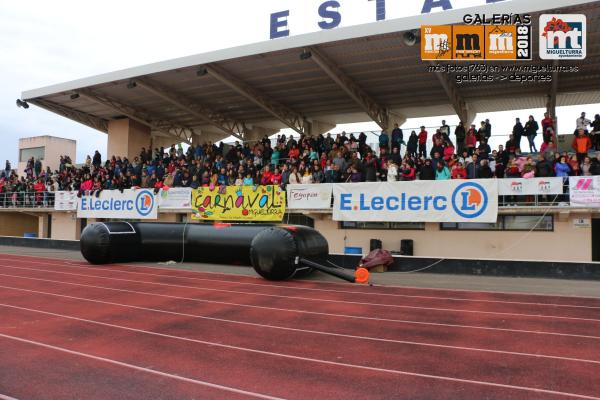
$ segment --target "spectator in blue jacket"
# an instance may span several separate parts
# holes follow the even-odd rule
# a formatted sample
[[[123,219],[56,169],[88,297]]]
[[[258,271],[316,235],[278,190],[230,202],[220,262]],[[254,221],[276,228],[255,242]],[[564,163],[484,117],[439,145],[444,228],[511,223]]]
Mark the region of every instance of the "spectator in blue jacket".
[[[570,173],[571,169],[568,163],[567,162],[566,157],[562,156],[559,161],[555,166],[555,170],[557,178],[558,177],[568,177]]]
[[[437,164],[436,171],[435,180],[447,180],[451,179],[451,175],[449,170],[448,168],[443,161],[439,161]]]
[[[392,132],[392,149],[397,148],[400,150],[403,142],[403,132],[401,128],[400,128],[398,124],[394,124],[394,128]]]
[[[473,154],[472,159],[472,161],[468,163],[466,167],[467,173],[467,178],[470,179],[474,179],[478,178],[479,174],[480,164],[477,154]]]
[[[389,145],[389,136],[385,130],[383,130],[380,135],[379,138],[379,147],[381,148],[385,148],[387,149]]]

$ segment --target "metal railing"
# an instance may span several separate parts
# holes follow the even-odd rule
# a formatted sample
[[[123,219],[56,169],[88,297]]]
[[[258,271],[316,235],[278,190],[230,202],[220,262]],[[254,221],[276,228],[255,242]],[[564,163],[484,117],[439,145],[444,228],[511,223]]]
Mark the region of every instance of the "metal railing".
[[[563,194],[533,195],[498,195],[500,207],[570,207],[569,192],[569,186],[568,179],[564,179]],[[55,199],[55,192],[2,192],[0,195],[0,209],[33,209],[37,208],[46,209],[54,209]]]
[[[499,206],[502,207],[570,207],[569,194],[565,192],[564,194],[554,195],[523,195],[507,196],[499,195]]]
[[[29,208],[54,208],[55,194],[54,192],[2,192],[0,195],[0,208],[14,208],[18,209]]]
[[[570,206],[569,189],[569,177],[563,177],[562,194],[543,194],[531,195],[499,195],[499,207],[505,207],[568,207]],[[501,178],[504,179],[511,179],[509,178]]]

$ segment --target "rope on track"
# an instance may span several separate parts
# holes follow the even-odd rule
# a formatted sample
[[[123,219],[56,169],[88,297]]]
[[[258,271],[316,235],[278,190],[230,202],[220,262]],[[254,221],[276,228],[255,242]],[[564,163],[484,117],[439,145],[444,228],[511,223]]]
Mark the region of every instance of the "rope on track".
[[[551,210],[551,206],[548,206],[544,213],[539,218],[532,228],[519,238],[513,242],[510,246],[498,251],[490,256],[489,258],[493,258],[498,256],[509,250],[513,249],[518,245],[532,233],[539,225]],[[440,259],[433,263],[424,267],[418,269],[407,271],[394,271],[402,274],[407,274],[420,272],[431,268],[448,259]],[[556,195],[552,202],[548,203],[553,204],[557,199],[561,195]]]

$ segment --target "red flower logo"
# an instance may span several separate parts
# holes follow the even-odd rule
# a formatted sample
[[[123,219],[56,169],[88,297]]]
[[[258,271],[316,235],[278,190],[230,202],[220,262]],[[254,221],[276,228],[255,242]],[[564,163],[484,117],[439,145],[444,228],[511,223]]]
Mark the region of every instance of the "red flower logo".
[[[554,16],[547,24],[542,35],[542,36],[547,37],[547,33],[550,31],[555,32],[561,31],[566,33],[574,29],[566,22],[561,19],[558,19]],[[554,39],[555,45],[558,45],[558,39],[556,36]]]

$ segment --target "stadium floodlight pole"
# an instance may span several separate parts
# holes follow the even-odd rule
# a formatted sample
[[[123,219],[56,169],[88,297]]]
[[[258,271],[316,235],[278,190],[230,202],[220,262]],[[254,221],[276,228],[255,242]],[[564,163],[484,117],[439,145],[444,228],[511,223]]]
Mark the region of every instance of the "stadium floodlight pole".
[[[384,130],[388,129],[389,121],[389,113],[387,109],[379,104],[357,84],[331,60],[323,54],[320,50],[315,47],[309,47],[301,54],[311,54],[311,57],[306,57],[312,60],[353,100],[368,114],[370,118],[380,126]]]
[[[311,124],[305,117],[286,106],[272,99],[265,94],[252,87],[216,64],[208,64],[203,67],[211,76],[240,94],[272,115],[287,126],[300,134],[310,134],[311,128]]]
[[[224,115],[212,109],[205,105],[201,105],[153,81],[146,78],[135,78],[133,81],[140,87],[144,89],[188,113],[217,128],[224,133],[235,137],[240,140],[244,141],[244,135],[247,131],[246,124],[241,121],[231,119]]]

